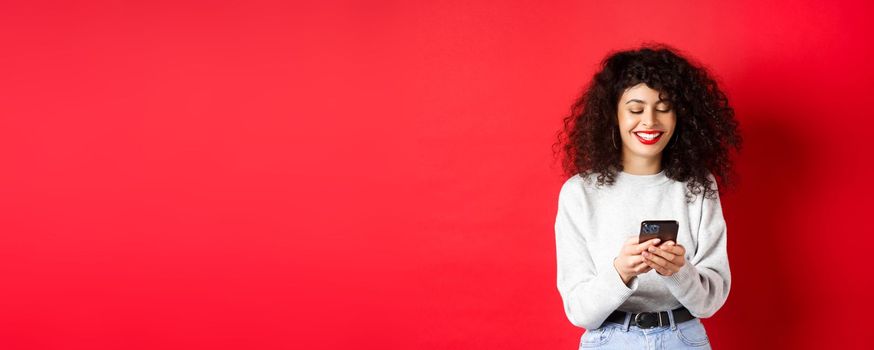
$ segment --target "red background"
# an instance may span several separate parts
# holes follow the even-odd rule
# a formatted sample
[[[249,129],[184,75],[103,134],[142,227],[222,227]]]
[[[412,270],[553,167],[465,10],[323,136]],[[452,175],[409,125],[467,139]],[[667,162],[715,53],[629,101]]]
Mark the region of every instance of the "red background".
[[[0,347],[7,349],[573,349],[583,331],[566,320],[555,284],[554,222],[562,176],[549,148],[572,101],[608,51],[655,39],[675,46],[713,69],[735,107],[746,142],[738,162],[739,188],[723,197],[734,286],[724,307],[705,323],[715,348],[861,348],[874,344],[869,326],[871,219],[871,113],[872,6],[860,1],[723,1],[707,3],[539,1],[337,2],[92,1],[76,2],[5,2],[0,11],[0,160],[4,168],[0,175]]]

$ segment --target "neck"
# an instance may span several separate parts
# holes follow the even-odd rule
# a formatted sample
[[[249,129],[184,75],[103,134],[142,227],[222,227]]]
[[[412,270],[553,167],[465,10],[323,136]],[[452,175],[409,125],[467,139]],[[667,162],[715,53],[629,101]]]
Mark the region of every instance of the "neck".
[[[624,154],[622,162],[624,172],[634,175],[647,175],[656,174],[661,171],[661,153],[657,157],[647,158],[637,157],[632,155]]]

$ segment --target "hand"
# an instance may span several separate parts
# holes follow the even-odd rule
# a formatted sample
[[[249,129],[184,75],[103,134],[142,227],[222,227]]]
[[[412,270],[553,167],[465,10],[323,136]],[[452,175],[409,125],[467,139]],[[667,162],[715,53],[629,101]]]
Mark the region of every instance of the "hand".
[[[655,270],[661,275],[666,276],[670,276],[678,272],[685,263],[685,248],[681,245],[677,244],[672,241],[668,241],[658,246],[649,246],[646,251],[642,252],[645,264]]]
[[[637,235],[627,239],[620,250],[619,254],[614,260],[613,264],[625,284],[628,285],[632,278],[637,275],[650,271],[652,268],[645,263],[645,258],[640,254],[659,242],[658,238],[651,239],[642,243],[638,243],[639,239]]]

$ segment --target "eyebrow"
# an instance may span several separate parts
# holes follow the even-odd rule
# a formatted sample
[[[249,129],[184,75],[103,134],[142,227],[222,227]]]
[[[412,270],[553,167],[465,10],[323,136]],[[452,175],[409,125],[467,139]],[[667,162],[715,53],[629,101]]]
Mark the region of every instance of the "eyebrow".
[[[625,104],[627,104],[633,102],[637,102],[646,104],[645,101],[644,101],[637,99],[630,99],[632,100],[628,100]],[[656,101],[656,103],[661,102],[668,102],[668,100],[661,99],[661,100]]]

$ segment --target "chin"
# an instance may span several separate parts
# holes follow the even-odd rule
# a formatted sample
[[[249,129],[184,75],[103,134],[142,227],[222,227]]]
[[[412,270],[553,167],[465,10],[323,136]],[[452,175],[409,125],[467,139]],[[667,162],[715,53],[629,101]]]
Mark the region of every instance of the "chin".
[[[659,156],[662,152],[664,148],[665,147],[660,147],[656,149],[651,148],[644,150],[637,149],[633,152],[637,155],[641,157],[646,157],[646,158]]]

